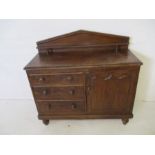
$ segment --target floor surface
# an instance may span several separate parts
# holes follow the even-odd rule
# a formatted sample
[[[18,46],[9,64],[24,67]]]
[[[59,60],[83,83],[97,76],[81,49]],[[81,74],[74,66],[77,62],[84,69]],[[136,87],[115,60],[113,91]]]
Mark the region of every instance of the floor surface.
[[[45,126],[41,121],[37,119],[37,112],[33,100],[0,100],[0,134],[16,134],[14,135],[21,134],[57,134],[55,135],[62,134],[60,135],[66,134],[64,135],[73,134],[79,135],[86,134],[91,134],[95,135],[102,134],[108,134],[112,135],[117,134],[117,135],[124,134],[155,134],[155,102],[144,102],[136,101],[135,104],[133,114],[134,114],[134,118],[130,120],[128,124],[127,125],[123,125],[120,119],[110,119],[88,120],[51,120],[49,125]]]

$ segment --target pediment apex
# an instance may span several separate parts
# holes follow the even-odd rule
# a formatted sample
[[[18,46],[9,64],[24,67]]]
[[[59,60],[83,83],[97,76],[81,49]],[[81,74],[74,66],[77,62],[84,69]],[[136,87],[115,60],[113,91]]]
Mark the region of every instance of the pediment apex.
[[[61,39],[62,38],[75,37],[73,36],[77,37],[75,36],[84,34],[87,35],[92,35],[92,37],[94,36],[98,36],[107,37],[107,38],[109,37],[117,39],[117,38],[119,39],[123,39],[127,40],[130,38],[127,36],[116,35],[114,34],[103,33],[92,31],[90,31],[81,29],[76,31],[75,31],[61,35],[54,37],[43,40],[37,42],[37,44],[40,44],[52,41]]]
[[[128,45],[129,43],[129,37],[125,36],[123,36],[111,34],[97,32],[84,30],[81,29],[73,32],[61,35],[47,39],[40,41],[37,42],[37,46],[39,50],[55,49],[59,48],[78,47],[95,46],[118,45]]]

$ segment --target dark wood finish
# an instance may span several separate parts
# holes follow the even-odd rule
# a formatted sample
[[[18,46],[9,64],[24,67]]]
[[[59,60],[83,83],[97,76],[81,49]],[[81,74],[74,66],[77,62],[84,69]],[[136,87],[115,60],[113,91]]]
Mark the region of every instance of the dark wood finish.
[[[112,118],[117,118],[122,119],[123,124],[126,124],[133,116],[132,112],[138,79],[139,71],[142,64],[128,49],[129,37],[107,34],[81,30],[75,32],[45,40],[37,42],[37,45],[39,52],[25,68],[27,73],[30,84],[35,101],[38,112],[38,118],[43,120],[43,123],[47,125],[50,119],[89,119]]]

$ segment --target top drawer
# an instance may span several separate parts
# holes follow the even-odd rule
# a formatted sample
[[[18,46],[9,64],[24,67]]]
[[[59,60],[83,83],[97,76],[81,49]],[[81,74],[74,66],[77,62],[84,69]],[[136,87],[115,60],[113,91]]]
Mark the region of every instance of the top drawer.
[[[47,85],[45,84],[50,85],[83,85],[85,80],[84,79],[84,75],[81,73],[72,74],[74,73],[69,73],[67,74],[33,74],[29,75],[29,79],[31,84],[34,85]]]

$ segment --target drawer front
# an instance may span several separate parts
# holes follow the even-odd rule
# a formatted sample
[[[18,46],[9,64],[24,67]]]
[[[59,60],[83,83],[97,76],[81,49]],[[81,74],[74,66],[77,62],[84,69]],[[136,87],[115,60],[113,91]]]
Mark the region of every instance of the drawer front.
[[[101,72],[102,71],[98,72],[100,71],[90,72],[89,78],[90,76],[91,81],[95,81],[97,77],[101,77],[102,79],[106,81],[111,80],[122,80],[128,78],[130,78],[132,74],[132,71],[126,70],[118,70],[108,69],[110,70],[105,70]]]
[[[40,114],[47,114],[45,115],[50,114],[69,114],[80,113],[85,112],[85,103],[82,101],[40,101],[42,102],[37,102],[38,104],[38,109]]]
[[[45,99],[52,100],[78,100],[83,99],[85,98],[85,94],[84,87],[74,86],[70,87],[32,87],[33,92],[35,97],[36,97],[37,100],[47,100]]]
[[[29,75],[30,83],[33,85],[46,85],[44,84],[53,85],[77,85],[84,84],[84,75],[80,73],[78,74],[59,74],[51,75],[45,74],[41,75],[40,73],[40,75],[34,74]]]

